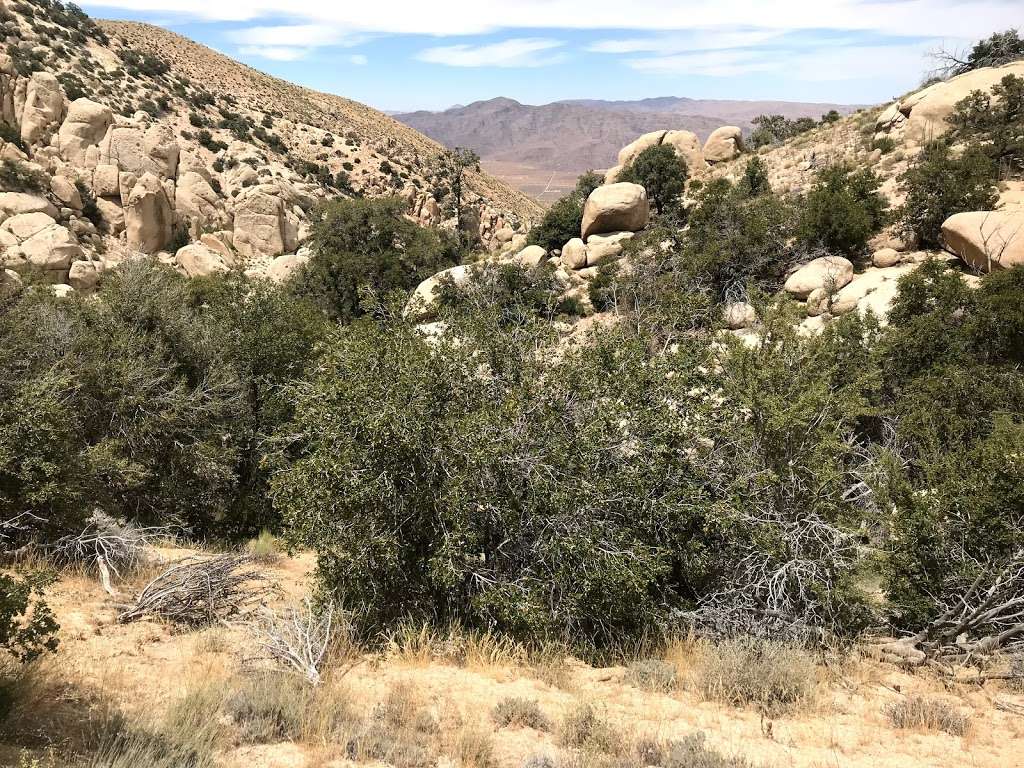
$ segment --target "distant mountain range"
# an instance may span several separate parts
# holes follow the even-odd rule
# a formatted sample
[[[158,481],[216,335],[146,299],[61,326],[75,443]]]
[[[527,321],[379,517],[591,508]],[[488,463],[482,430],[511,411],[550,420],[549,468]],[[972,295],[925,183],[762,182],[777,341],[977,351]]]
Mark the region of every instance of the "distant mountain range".
[[[693,131],[703,139],[721,125],[736,125],[749,132],[753,118],[763,114],[780,114],[790,118],[819,117],[833,108],[844,115],[858,108],[850,105],[772,101],[703,100],[675,97],[664,97],[632,101],[570,100],[538,106],[525,105],[508,98],[496,98],[452,107],[441,112],[421,111],[392,115],[398,120],[448,146],[468,147],[479,153],[489,171],[530,194],[546,199],[565,188],[570,179],[590,169],[604,169],[614,164],[619,149],[643,133],[660,129],[681,129]]]

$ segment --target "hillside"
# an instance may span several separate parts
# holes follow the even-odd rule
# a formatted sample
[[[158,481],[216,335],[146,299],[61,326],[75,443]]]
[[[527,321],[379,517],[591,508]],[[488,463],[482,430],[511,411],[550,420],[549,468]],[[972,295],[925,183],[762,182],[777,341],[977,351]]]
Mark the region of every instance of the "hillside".
[[[94,22],[76,8],[23,2],[0,6],[0,19],[9,44],[0,57],[0,96],[5,124],[0,151],[10,167],[2,206],[8,214],[34,215],[33,224],[11,229],[4,234],[5,267],[23,273],[39,269],[47,282],[87,292],[94,289],[103,270],[137,253],[154,255],[192,275],[237,269],[282,279],[307,258],[297,254],[310,235],[310,215],[319,201],[337,197],[402,197],[408,216],[421,224],[454,231],[459,214],[468,239],[486,250],[507,241],[541,211],[536,202],[473,167],[463,170],[461,207],[449,193],[457,180],[441,145],[389,117],[353,101],[305,89],[268,76],[162,28],[130,22]]]
[[[669,127],[693,132],[703,139],[722,125],[736,125],[749,132],[753,118],[763,114],[781,114],[787,118],[818,117],[833,109],[847,114],[853,108],[830,104],[810,104],[772,101],[728,101],[667,98],[620,102],[594,100],[562,101],[540,106],[525,105],[511,99],[497,98],[435,112],[396,113],[395,118],[450,147],[460,146],[475,150],[495,173],[533,195],[543,192],[548,202],[564,193],[579,175],[590,169],[603,169],[613,165],[616,151],[640,134]]]

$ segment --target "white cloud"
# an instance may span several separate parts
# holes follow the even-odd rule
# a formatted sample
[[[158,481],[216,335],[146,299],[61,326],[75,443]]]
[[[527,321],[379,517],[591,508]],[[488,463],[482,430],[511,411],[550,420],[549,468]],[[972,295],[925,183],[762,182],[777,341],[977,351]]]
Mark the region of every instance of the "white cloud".
[[[661,55],[672,55],[690,51],[741,48],[764,44],[785,35],[785,30],[769,29],[716,29],[700,28],[677,33],[638,38],[612,39],[598,41],[586,47],[589,52],[615,54],[650,53]]]
[[[300,60],[306,57],[312,49],[286,46],[241,46],[237,49],[240,56],[247,57],[256,57],[278,61],[295,61]]]
[[[368,35],[347,33],[337,29],[310,24],[303,25],[259,26],[233,30],[227,33],[227,37],[235,43],[250,45],[283,46],[305,47],[336,46],[350,47],[367,41]]]
[[[846,29],[898,35],[941,36],[952,33],[965,38],[977,38],[1009,26],[1024,26],[1024,4],[1017,0],[818,0],[812,5],[805,0],[615,0],[446,0],[440,3],[425,3],[420,0],[390,0],[386,2],[364,2],[353,0],[307,0],[301,3],[289,0],[96,0],[91,5],[135,11],[166,12],[199,19],[239,21],[274,18],[285,18],[358,32],[447,36],[489,33],[504,29],[614,29],[656,31],[743,25],[747,27],[780,30]]]
[[[626,64],[634,70],[651,74],[682,76],[734,77],[761,72],[775,72],[797,81],[836,81],[877,78],[890,76],[895,72],[922,72],[926,63],[928,51],[934,49],[936,41],[894,45],[850,45],[845,40],[843,45],[817,46],[800,49],[789,48],[718,51],[696,51],[688,53],[627,59]]]
[[[546,53],[565,45],[561,41],[539,38],[514,38],[497,43],[475,46],[462,44],[429,48],[418,53],[416,58],[422,61],[456,67],[540,67],[563,61],[565,57],[562,53]]]
[[[364,55],[360,54],[352,54],[348,58],[349,63],[356,66],[366,66],[368,63],[368,57]]]

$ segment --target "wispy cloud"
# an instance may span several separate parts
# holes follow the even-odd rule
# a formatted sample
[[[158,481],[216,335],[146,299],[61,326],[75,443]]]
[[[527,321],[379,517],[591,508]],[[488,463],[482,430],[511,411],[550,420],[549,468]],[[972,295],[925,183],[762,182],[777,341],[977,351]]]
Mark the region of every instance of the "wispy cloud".
[[[786,30],[844,29],[898,35],[982,37],[997,29],[1024,25],[1024,4],[1017,0],[818,0],[810,7],[806,0],[631,0],[449,0],[441,3],[425,3],[421,0],[390,0],[386,2],[364,2],[329,0],[256,0],[94,0],[88,5],[154,13],[173,13],[185,18],[230,21],[282,18],[360,32],[448,36],[481,34],[528,27],[535,29],[637,30],[650,32],[743,24],[751,28]]]
[[[562,41],[542,38],[514,38],[500,42],[476,46],[465,44],[433,47],[420,51],[416,58],[425,62],[457,67],[504,67],[527,68],[548,66],[562,61],[567,57],[561,52],[551,52],[565,45]]]
[[[324,47],[341,47],[348,48],[364,44],[372,39],[372,35],[362,32],[356,32],[312,24],[295,24],[272,26],[255,26],[232,30],[226,33],[226,37],[239,46],[238,53],[243,56],[257,57],[279,61],[295,61],[305,58],[316,49]]]
[[[353,54],[348,57],[349,63],[356,66],[364,66],[368,65],[369,61],[367,56],[362,54]]]
[[[285,46],[259,46],[247,45],[238,47],[238,54],[244,57],[255,57],[278,61],[295,61],[303,59],[311,52],[312,48],[305,48]]]

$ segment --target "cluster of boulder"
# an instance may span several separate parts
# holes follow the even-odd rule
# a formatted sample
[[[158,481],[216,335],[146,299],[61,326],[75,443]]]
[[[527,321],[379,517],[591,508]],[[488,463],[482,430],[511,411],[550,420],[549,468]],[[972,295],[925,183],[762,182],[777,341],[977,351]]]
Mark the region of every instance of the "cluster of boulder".
[[[158,258],[192,277],[237,269],[282,280],[309,257],[301,247],[310,235],[309,213],[326,192],[320,184],[306,179],[270,152],[246,141],[231,141],[223,149],[200,144],[173,112],[158,119],[141,110],[128,118],[87,97],[69,101],[58,77],[49,70],[20,75],[9,54],[0,53],[0,123],[5,124],[10,141],[0,140],[0,161],[16,162],[23,173],[47,183],[22,190],[0,190],[0,272],[8,282],[31,270],[56,286],[57,292],[94,290],[102,271],[124,259],[143,255]],[[472,190],[465,191],[470,211],[461,224],[473,228],[484,246],[496,249],[510,242],[523,225],[514,215],[503,213]],[[422,225],[454,227],[432,195],[409,183],[401,195],[407,200],[409,217]],[[392,177],[365,179],[367,193],[382,178],[393,195]],[[280,128],[285,135],[294,125],[282,119]]]
[[[691,178],[699,177],[706,173],[712,165],[733,160],[745,151],[741,129],[735,126],[724,126],[713,131],[703,145],[695,133],[683,130],[660,130],[644,134],[620,150],[616,165],[605,172],[605,184],[613,184],[624,170],[645,150],[655,146],[666,145],[672,147],[680,158],[686,165]]]

